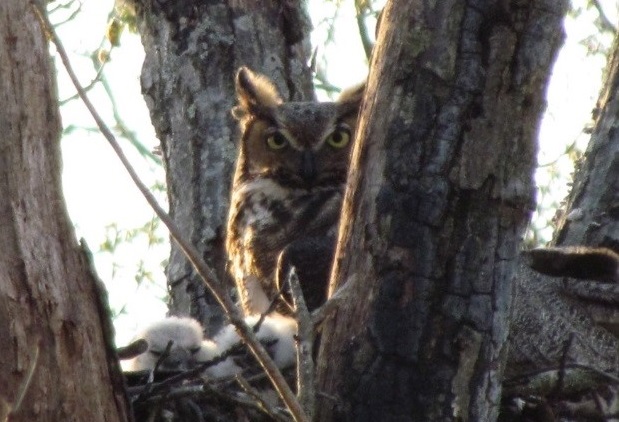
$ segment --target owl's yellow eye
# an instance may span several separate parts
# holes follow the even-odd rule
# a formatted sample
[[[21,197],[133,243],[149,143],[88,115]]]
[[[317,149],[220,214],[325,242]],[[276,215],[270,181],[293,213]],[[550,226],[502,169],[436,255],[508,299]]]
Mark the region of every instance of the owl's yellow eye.
[[[281,133],[280,132],[276,132],[268,136],[266,141],[269,148],[273,150],[278,150],[283,148],[287,146],[288,145],[288,141],[285,136]]]
[[[344,148],[349,143],[350,139],[350,132],[345,129],[337,129],[328,136],[326,142],[333,147],[339,149]]]

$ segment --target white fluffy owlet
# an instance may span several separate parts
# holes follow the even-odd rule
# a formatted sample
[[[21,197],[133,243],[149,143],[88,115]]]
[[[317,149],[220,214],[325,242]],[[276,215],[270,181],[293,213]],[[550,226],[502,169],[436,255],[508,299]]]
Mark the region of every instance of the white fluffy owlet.
[[[288,317],[277,314],[272,314],[265,317],[256,335],[259,341],[264,344],[278,368],[285,369],[295,366],[296,356],[295,336],[297,332],[296,322],[292,317]],[[205,340],[200,351],[196,357],[196,361],[203,362],[209,361],[227,352],[236,345],[240,344],[241,340],[233,325],[229,324],[222,329],[212,340]],[[244,365],[236,365],[234,357],[228,357],[227,359],[206,369],[205,373],[210,378],[214,379],[231,376],[241,372]],[[245,318],[245,322],[251,327],[255,326],[259,318],[257,314]]]
[[[191,318],[179,317],[168,317],[153,324],[137,335],[135,339],[144,339],[148,344],[147,351],[128,361],[123,362],[123,369],[129,371],[152,370],[165,351],[169,342],[172,342],[168,355],[161,362],[159,368],[163,370],[186,370],[196,365],[197,361],[196,357],[201,349],[203,338],[202,327],[199,322]]]

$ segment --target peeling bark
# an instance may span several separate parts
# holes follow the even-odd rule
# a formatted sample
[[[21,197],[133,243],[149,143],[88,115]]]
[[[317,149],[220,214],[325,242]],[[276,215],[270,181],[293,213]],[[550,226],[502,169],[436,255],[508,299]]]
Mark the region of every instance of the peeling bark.
[[[190,0],[167,2],[146,0],[138,2],[139,27],[146,53],[142,74],[142,87],[164,155],[171,214],[183,233],[202,251],[222,280],[226,279],[225,268],[226,259],[223,246],[232,172],[237,153],[236,124],[229,112],[235,101],[233,78],[236,71],[243,64],[272,78],[283,96],[297,100],[313,97],[310,71],[306,64],[309,59],[309,22],[300,2],[280,1],[204,1]],[[209,334],[216,332],[222,323],[221,311],[205,288],[180,250],[173,243],[167,274],[171,298],[169,311],[173,314],[187,314],[202,320]]]
[[[318,388],[320,392],[317,420],[395,420],[420,421],[453,420],[490,421],[496,419],[507,343],[511,298],[521,236],[533,208],[533,182],[538,124],[545,106],[544,95],[550,68],[563,37],[562,22],[567,3],[549,1],[509,3],[494,1],[456,2],[390,2],[383,12],[350,173],[350,183],[345,200],[335,265],[332,274],[332,290],[345,283],[357,283],[355,298],[343,305],[325,324],[318,364]]]
[[[13,421],[127,421],[129,406],[124,395],[123,382],[111,341],[113,336],[106,298],[102,297],[100,283],[92,273],[88,259],[77,243],[62,197],[60,177],[60,122],[53,68],[48,51],[48,45],[30,3],[19,0],[0,1],[0,129],[0,254],[0,340],[3,346],[0,361],[0,418],[3,422],[7,416]]]

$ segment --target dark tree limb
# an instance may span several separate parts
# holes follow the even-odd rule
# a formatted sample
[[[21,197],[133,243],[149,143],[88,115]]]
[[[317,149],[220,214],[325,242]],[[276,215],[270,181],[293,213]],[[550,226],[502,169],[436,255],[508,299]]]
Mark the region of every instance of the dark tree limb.
[[[537,130],[544,106],[544,94],[552,63],[563,39],[562,22],[568,3],[547,0],[509,3],[497,1],[389,2],[383,11],[352,161],[332,279],[332,290],[353,280],[358,283],[354,296],[325,321],[318,367],[318,389],[336,401],[320,397],[317,408],[319,420],[379,420],[387,418],[410,421],[447,420],[494,420],[497,416],[502,371],[506,355],[512,285],[517,263],[519,241],[533,207],[533,179]]]

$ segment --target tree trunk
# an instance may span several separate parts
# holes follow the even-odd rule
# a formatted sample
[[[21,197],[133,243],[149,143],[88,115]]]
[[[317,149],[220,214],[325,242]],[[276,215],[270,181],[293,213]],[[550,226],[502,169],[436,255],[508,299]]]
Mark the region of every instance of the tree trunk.
[[[569,196],[567,206],[555,238],[555,243],[559,245],[580,245],[609,247],[619,254],[619,133],[616,129],[618,125],[619,105],[619,38],[616,37],[612,55],[609,59],[606,82],[597,104],[598,111],[595,128],[584,158],[579,167],[574,179],[574,184]],[[588,311],[595,321],[619,335],[619,310],[617,306],[607,306],[589,301],[587,305]],[[619,297],[619,288],[615,288],[615,297]]]
[[[619,39],[616,38],[608,66],[606,83],[597,104],[596,125],[585,155],[578,168],[565,212],[556,235],[555,243],[559,245],[578,245],[605,246],[619,252],[619,133],[616,129],[619,110]]]
[[[92,273],[88,259],[77,243],[62,198],[60,178],[60,123],[54,79],[54,72],[48,51],[48,45],[30,3],[19,0],[0,1],[0,129],[0,265],[0,340],[3,346],[0,360],[0,421],[126,421],[129,407],[125,397],[118,365],[112,346],[112,335],[107,306],[102,300],[99,282]]]
[[[619,338],[619,313],[616,304],[619,299],[619,289],[616,284],[560,279],[541,276],[522,265],[519,271],[514,320],[512,324],[509,378],[551,367],[557,368],[564,362],[574,362],[613,374],[619,373]],[[619,97],[617,91],[619,80],[619,39],[616,39],[612,55],[609,60],[606,83],[598,101],[598,110],[595,129],[585,155],[579,165],[565,211],[555,236],[555,245],[566,245],[605,246],[619,252],[619,134],[615,130],[619,108]],[[543,390],[534,391],[525,389],[523,383],[516,383],[511,389],[519,393],[545,394],[556,388],[548,384]],[[581,390],[585,387],[592,388],[590,380],[580,378],[564,381]],[[604,289],[603,300],[599,300],[600,289]]]
[[[306,64],[309,60],[309,22],[300,2],[280,1],[217,1],[205,2],[194,0],[167,2],[146,0],[139,2],[138,19],[146,56],[142,74],[142,86],[157,134],[161,142],[167,173],[167,181],[171,214],[183,233],[202,251],[222,279],[226,279],[225,268],[226,260],[223,248],[232,172],[237,153],[236,124],[229,111],[235,102],[234,74],[241,65],[246,65],[274,79],[283,96],[297,100],[313,97],[310,71]],[[222,324],[221,312],[177,246],[173,243],[167,273],[171,296],[170,309],[171,314],[188,314],[201,320],[212,335]]]
[[[516,6],[498,2],[390,2],[384,10],[352,162],[349,187],[343,209],[339,244],[332,276],[332,290],[345,283],[354,283],[354,295],[325,323],[318,363],[319,420],[399,420],[422,421],[451,420],[490,421],[496,419],[507,339],[512,287],[520,239],[533,207],[533,175],[538,124],[544,108],[544,95],[551,65],[563,37],[562,19],[567,7],[566,1],[523,1]]]

